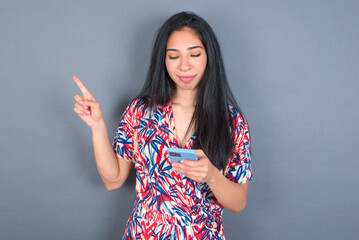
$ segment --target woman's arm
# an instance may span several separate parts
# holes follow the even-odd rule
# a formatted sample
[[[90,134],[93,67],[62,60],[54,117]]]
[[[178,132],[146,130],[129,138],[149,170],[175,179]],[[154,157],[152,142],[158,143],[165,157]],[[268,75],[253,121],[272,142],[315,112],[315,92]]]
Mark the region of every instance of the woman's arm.
[[[235,183],[231,181],[222,174],[218,169],[213,166],[215,169],[212,178],[207,181],[207,183],[216,198],[221,205],[236,214],[240,212],[245,209],[246,203],[247,194],[248,186],[248,181],[243,184]]]
[[[83,94],[83,96],[77,95],[74,97],[76,101],[74,110],[87,125],[91,128],[93,136],[93,144],[97,168],[100,175],[105,185],[108,190],[113,190],[121,187],[128,177],[133,166],[132,163],[120,158],[116,157],[109,141],[106,125],[104,121],[102,109],[100,105],[91,93],[87,89],[78,77],[74,76],[74,80]]]
[[[240,212],[245,208],[247,195],[248,186],[248,182],[243,184],[235,183],[231,181],[227,178],[214,166],[203,152],[202,150],[196,150],[198,161],[192,161],[184,160],[180,163],[173,163],[173,170],[177,171],[194,180],[198,182],[206,182],[210,188],[216,198],[221,205],[236,214]]]
[[[107,190],[111,191],[117,189],[121,187],[128,177],[133,167],[133,163],[118,157],[116,157],[109,141],[108,135],[105,123],[102,121],[96,128],[92,128],[93,138],[93,145],[97,168]]]

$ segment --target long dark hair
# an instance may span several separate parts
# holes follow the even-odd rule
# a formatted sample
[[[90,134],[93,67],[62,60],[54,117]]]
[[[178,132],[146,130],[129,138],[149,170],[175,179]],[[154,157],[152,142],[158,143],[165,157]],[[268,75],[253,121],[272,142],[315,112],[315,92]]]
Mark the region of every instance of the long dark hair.
[[[160,28],[157,33],[154,44],[149,68],[145,84],[139,94],[136,98],[144,99],[148,106],[158,105],[165,105],[172,99],[175,89],[175,84],[170,77],[165,66],[166,49],[167,41],[172,32],[181,30],[186,27],[195,31],[198,35],[206,50],[207,56],[207,65],[203,76],[199,84],[195,109],[189,129],[194,125],[196,132],[193,149],[202,149],[214,166],[220,169],[224,169],[233,150],[234,144],[234,132],[231,113],[229,107],[230,104],[240,112],[238,105],[229,87],[224,68],[219,44],[213,31],[209,24],[202,18],[191,12],[180,12],[169,18]]]

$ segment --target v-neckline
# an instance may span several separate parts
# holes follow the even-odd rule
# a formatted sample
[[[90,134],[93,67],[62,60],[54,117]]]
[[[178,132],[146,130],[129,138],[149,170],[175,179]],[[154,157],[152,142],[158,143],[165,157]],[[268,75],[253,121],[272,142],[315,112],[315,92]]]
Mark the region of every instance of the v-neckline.
[[[171,142],[175,144],[177,148],[181,148],[178,140],[176,128],[174,117],[173,109],[171,101],[168,102],[169,116],[169,134],[170,142]],[[191,148],[191,144],[193,141],[196,135],[196,130],[192,135],[185,143],[182,148],[185,149],[189,149]]]

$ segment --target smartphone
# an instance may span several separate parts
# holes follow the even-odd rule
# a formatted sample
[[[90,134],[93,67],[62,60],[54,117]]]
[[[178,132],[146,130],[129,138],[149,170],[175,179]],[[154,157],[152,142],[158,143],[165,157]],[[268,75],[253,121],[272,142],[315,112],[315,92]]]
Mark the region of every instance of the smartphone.
[[[177,163],[181,161],[181,160],[185,160],[198,161],[197,155],[195,150],[187,149],[172,148],[168,148],[167,151],[171,162],[175,162]]]

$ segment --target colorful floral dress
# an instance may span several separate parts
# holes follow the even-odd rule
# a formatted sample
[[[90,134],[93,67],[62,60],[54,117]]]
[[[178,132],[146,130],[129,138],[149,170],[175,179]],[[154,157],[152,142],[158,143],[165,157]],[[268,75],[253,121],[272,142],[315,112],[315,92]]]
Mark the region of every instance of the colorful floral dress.
[[[179,148],[171,103],[163,106],[157,106],[150,108],[145,108],[144,101],[138,99],[131,102],[121,118],[113,145],[116,155],[133,163],[136,170],[136,198],[133,211],[129,218],[123,238],[124,239],[225,239],[222,221],[223,208],[216,199],[206,183],[199,183],[173,171],[166,148]],[[235,131],[235,150],[224,171],[225,176],[230,180],[237,183],[244,183],[252,179],[250,164],[249,136],[247,124],[242,117],[234,108],[230,107],[233,119],[233,124]],[[183,147],[190,150],[195,137],[195,133]]]

